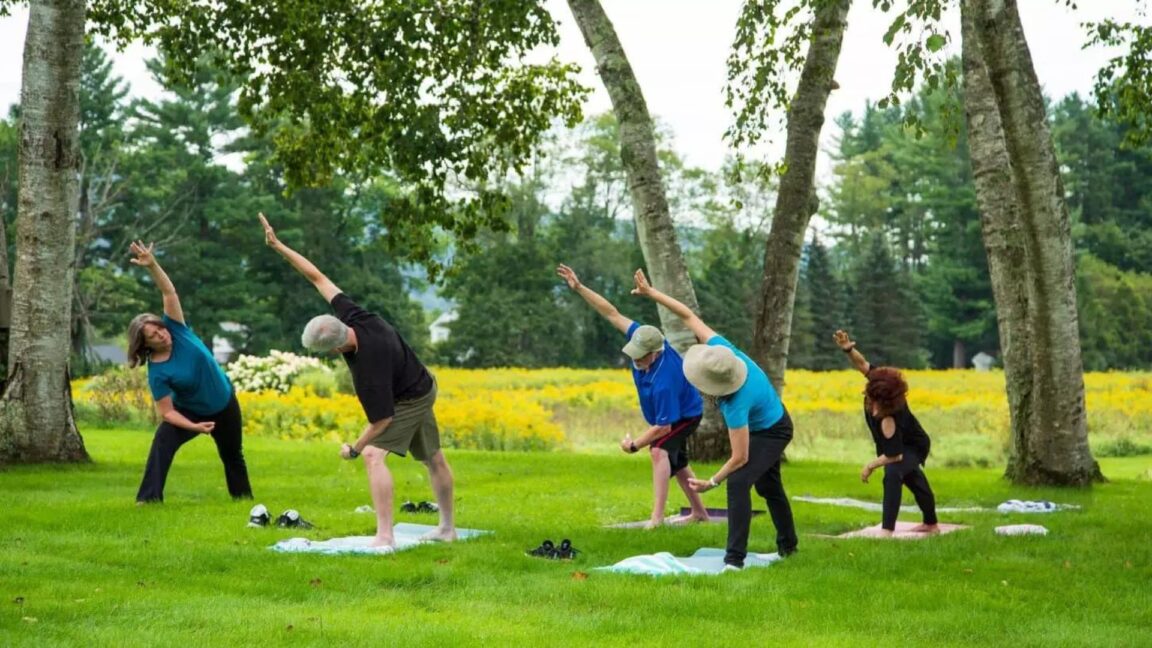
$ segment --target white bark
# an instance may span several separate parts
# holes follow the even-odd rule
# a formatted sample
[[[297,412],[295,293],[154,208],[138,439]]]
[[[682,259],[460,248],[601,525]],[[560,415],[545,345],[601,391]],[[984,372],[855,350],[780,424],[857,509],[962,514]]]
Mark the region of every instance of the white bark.
[[[765,371],[779,392],[783,390],[800,262],[805,234],[811,218],[818,208],[814,182],[815,169],[826,104],[834,83],[834,76],[842,46],[850,0],[837,0],[819,6],[814,17],[811,39],[795,95],[788,109],[785,159],[786,170],[781,179],[771,227],[765,246],[764,269],[754,341],[754,358]]]
[[[75,215],[78,196],[78,159],[79,88],[85,21],[85,0],[32,0],[24,56],[20,135],[20,174],[8,381],[0,400],[0,463],[86,460],[87,455],[73,419],[68,370],[70,336]]]
[[[1084,485],[1103,478],[1088,446],[1083,373],[1079,339],[1077,305],[1069,216],[1041,90],[1020,21],[1015,0],[968,0],[965,8],[973,13],[975,35],[995,98],[1009,164],[1012,186],[1018,209],[1021,239],[1025,253],[1023,275],[1027,298],[1031,382],[1029,424],[1021,437],[1013,439],[1013,452],[1007,474],[1020,483]]]

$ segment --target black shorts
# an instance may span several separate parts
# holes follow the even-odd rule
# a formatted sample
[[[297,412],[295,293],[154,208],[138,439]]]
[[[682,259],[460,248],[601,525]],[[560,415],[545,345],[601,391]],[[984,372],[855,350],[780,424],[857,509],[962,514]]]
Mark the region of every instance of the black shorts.
[[[697,416],[680,420],[672,424],[670,432],[652,442],[651,447],[661,449],[668,453],[670,465],[670,478],[688,466],[687,440],[697,429],[701,421],[702,416]]]

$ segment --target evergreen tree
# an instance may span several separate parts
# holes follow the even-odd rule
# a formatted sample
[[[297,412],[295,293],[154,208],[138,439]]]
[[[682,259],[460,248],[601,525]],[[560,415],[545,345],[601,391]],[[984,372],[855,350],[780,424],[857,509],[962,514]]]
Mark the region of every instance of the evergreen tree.
[[[852,324],[851,333],[861,343],[871,363],[878,365],[891,365],[908,368],[921,368],[925,366],[925,352],[921,347],[919,308],[912,294],[908,271],[901,269],[892,255],[889,244],[882,233],[874,232],[869,237],[869,247],[853,272],[854,286],[849,312]]]

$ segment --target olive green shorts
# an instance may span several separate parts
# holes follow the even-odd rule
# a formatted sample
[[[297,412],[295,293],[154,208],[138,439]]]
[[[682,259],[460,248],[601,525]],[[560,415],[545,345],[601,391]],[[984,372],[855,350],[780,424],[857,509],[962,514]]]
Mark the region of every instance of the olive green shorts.
[[[440,449],[439,431],[433,408],[438,389],[434,377],[432,389],[425,395],[414,399],[396,401],[393,420],[383,432],[368,444],[402,456],[410,451],[414,459],[425,462]]]

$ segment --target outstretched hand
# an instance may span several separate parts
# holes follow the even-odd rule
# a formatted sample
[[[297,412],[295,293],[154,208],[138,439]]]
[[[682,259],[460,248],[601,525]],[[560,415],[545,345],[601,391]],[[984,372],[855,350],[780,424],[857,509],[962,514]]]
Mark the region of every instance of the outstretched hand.
[[[714,487],[710,481],[696,478],[688,478],[689,487],[694,491],[700,493],[709,491]]]
[[[581,285],[578,277],[574,271],[569,267],[563,264],[559,264],[556,271],[559,276],[564,279],[568,286],[572,290],[577,290]]]
[[[275,247],[279,242],[274,230],[263,213],[259,213],[258,217],[264,229],[266,244],[271,247]]]
[[[634,287],[631,291],[632,295],[650,296],[653,289],[649,283],[642,269],[637,269],[634,274]]]
[[[154,243],[149,243],[146,245],[141,241],[135,241],[130,244],[130,251],[135,257],[129,260],[133,264],[145,267],[149,267],[154,266],[156,262],[153,253]]]
[[[848,333],[842,330],[837,330],[833,335],[834,342],[843,350],[850,350],[855,344],[851,339]]]

